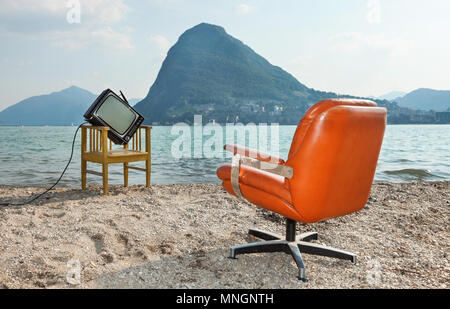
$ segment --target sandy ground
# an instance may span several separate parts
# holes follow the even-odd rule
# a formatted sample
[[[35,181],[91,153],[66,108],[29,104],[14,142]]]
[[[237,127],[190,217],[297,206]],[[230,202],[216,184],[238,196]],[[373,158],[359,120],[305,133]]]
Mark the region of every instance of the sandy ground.
[[[260,254],[240,256],[238,260],[227,259],[230,246],[246,242],[248,227],[256,227],[279,233],[284,233],[284,222],[282,218],[226,194],[219,185],[181,185],[123,188],[114,186],[109,197],[101,196],[99,187],[84,191],[72,188],[59,188],[31,206],[0,208],[0,288],[294,288],[449,288],[450,272],[449,258],[450,234],[449,226],[450,182],[407,184],[375,183],[367,207],[359,213],[317,224],[298,226],[301,231],[319,231],[319,243],[358,253],[359,264],[355,265],[350,262],[303,254],[309,283],[302,283],[296,279],[297,270],[291,257],[282,253]],[[0,201],[27,198],[30,194],[41,192],[42,188],[4,188],[0,189]]]

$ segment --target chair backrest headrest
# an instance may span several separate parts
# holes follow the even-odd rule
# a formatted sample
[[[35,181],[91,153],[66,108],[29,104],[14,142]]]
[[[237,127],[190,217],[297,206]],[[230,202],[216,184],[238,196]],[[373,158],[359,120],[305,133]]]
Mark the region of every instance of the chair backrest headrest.
[[[320,102],[310,109],[300,123],[295,134],[288,160],[286,164],[294,168],[294,177],[288,181],[294,206],[305,222],[316,222],[348,214],[362,209],[366,203],[369,196],[381,147],[386,125],[386,109],[377,107],[375,102],[364,100],[344,100],[328,100]]]
[[[375,107],[378,105],[374,102],[369,100],[355,99],[327,99],[329,100],[324,100],[317,103],[311,107],[300,121],[295,132],[291,145],[289,153],[288,158],[292,156],[298,150],[301,143],[306,133],[309,126],[316,117],[325,111],[335,106],[341,105],[354,106],[370,106]]]

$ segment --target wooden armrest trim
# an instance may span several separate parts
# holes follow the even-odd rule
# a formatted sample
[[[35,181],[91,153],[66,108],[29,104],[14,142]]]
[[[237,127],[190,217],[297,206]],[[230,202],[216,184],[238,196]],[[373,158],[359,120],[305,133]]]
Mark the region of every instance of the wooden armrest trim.
[[[293,177],[293,168],[289,166],[270,163],[266,162],[263,162],[250,158],[243,157],[245,158],[241,158],[241,164],[255,168],[264,171],[284,177],[290,179]]]
[[[253,149],[249,149],[249,148],[237,145],[232,145],[228,144],[224,146],[224,150],[231,152],[235,155],[238,154],[242,157],[246,157],[255,159],[260,161],[269,162],[276,164],[283,164],[286,162],[282,159],[274,156],[270,154],[266,153]]]

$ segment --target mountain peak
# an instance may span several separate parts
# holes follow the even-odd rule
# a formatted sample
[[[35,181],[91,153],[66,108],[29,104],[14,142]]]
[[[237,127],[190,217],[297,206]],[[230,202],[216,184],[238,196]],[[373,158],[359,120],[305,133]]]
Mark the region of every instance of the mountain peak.
[[[450,108],[450,91],[446,90],[437,90],[426,88],[419,88],[409,93],[403,97],[396,100],[399,106],[413,109],[424,110],[444,111]]]
[[[152,86],[146,98],[136,105],[136,109],[143,114],[147,122],[171,123],[192,121],[194,114],[202,114],[205,120],[212,119],[222,123],[237,116],[242,122],[263,121],[270,118],[270,113],[280,113],[287,110],[288,105],[301,113],[306,110],[306,103],[304,99],[309,97],[312,90],[300,83],[291,75],[280,68],[273,65],[242,42],[228,34],[223,27],[206,23],[202,23],[185,31],[168,53],[155,82]],[[299,116],[292,113],[286,113],[294,122],[298,122]]]
[[[448,90],[440,90],[428,88],[419,88],[415,90],[410,93],[421,93],[419,92],[426,93],[424,92],[434,93],[432,92],[437,93],[448,92]]]
[[[398,99],[406,95],[408,93],[401,91],[392,91],[390,92],[377,97],[375,98],[382,100],[387,100],[391,101],[397,99]]]
[[[206,23],[201,23],[187,30],[182,34],[180,38],[181,38],[186,35],[190,35],[194,34],[199,35],[197,34],[208,35],[227,35],[227,34],[224,28],[220,26],[212,24]]]
[[[90,105],[95,100],[96,96],[88,91],[75,86],[70,87],[53,93],[31,97],[21,101],[18,103],[7,108],[0,113],[0,125],[69,125],[82,122],[84,113]]]
[[[73,90],[83,90],[83,89],[75,85],[72,85],[66,89],[68,90],[72,89]]]
[[[78,95],[87,96],[95,96],[91,92],[87,90],[74,85],[59,91],[57,91],[51,94],[66,95],[73,95],[80,96]]]
[[[216,25],[208,23],[203,22],[195,26],[190,29],[186,30],[188,31],[193,30],[213,30],[221,32],[225,32],[225,30],[223,27]]]
[[[88,91],[86,90],[74,85],[71,85],[71,86],[60,91],[60,92],[67,91]]]
[[[223,27],[211,24],[205,23],[201,23],[185,31],[179,38],[177,44],[174,46],[186,44],[191,45],[199,45],[203,48],[207,45],[216,44],[220,42],[229,42],[232,37],[228,35]]]

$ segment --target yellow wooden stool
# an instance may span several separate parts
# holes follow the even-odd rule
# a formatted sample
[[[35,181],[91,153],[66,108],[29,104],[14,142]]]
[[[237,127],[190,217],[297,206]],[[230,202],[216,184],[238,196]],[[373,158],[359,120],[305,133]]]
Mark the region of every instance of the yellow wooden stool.
[[[146,187],[150,187],[151,173],[151,126],[141,126],[137,131],[128,144],[122,149],[112,149],[112,142],[108,138],[108,133],[109,127],[89,126],[82,126],[81,168],[82,182],[82,189],[86,190],[86,178],[87,174],[91,174],[103,177],[103,189],[104,195],[108,195],[108,164],[123,163],[124,175],[124,186],[128,187],[128,169],[145,171],[146,175]],[[102,173],[87,169],[87,162],[92,162],[102,164]],[[146,167],[142,168],[128,165],[131,162],[137,162],[140,161],[146,161]],[[145,131],[145,148],[142,150],[142,131]],[[88,142],[88,134],[89,136],[89,152],[87,148]]]

